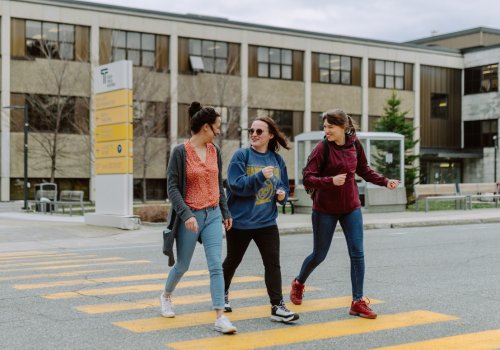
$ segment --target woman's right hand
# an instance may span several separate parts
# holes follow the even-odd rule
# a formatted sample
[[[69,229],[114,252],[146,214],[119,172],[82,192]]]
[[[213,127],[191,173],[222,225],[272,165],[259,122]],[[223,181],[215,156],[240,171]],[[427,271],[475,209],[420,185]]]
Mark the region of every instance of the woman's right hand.
[[[272,166],[267,166],[262,169],[262,172],[265,178],[268,179],[272,177],[274,173],[274,167]]]
[[[346,177],[346,173],[342,173],[344,174],[335,175],[337,176],[332,177],[333,184],[336,186],[340,186],[344,185]]]
[[[198,226],[197,221],[195,217],[192,217],[185,221],[185,226],[186,228],[194,233],[197,233],[198,231]]]

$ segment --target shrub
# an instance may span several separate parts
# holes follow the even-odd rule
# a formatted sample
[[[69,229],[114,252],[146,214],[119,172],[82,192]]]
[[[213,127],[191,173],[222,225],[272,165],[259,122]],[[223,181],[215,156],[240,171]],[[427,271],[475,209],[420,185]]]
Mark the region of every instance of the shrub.
[[[144,206],[134,209],[135,215],[138,215],[143,222],[165,222],[170,208],[165,205],[148,205]]]

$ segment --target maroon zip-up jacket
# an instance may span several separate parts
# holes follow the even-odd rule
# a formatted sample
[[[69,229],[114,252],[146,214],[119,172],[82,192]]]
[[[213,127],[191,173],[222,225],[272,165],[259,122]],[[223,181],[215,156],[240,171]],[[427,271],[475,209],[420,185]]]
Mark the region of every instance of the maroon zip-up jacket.
[[[319,212],[334,214],[343,214],[348,213],[361,206],[357,185],[355,179],[356,173],[366,181],[381,186],[387,186],[388,179],[371,169],[368,164],[365,153],[361,144],[354,134],[352,137],[346,136],[346,142],[342,147],[333,142],[327,142],[329,147],[329,159],[326,163],[322,174],[318,174],[322,162],[324,145],[322,141],[315,147],[311,154],[309,161],[304,170],[304,175],[303,182],[306,187],[316,189],[313,200],[313,209]],[[334,186],[332,178],[341,173],[347,173],[344,185],[340,186]],[[355,147],[359,148],[358,155]],[[357,143],[356,147],[353,142]]]

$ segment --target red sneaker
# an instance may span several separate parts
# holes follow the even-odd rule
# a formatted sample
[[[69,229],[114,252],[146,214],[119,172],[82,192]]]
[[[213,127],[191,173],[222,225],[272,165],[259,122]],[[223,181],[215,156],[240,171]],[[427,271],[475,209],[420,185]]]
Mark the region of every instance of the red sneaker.
[[[366,301],[361,299],[362,300],[352,301],[351,307],[349,313],[351,315],[358,316],[369,319],[373,319],[377,318],[377,313],[372,310],[369,306]]]
[[[296,305],[300,305],[302,304],[302,300],[303,298],[305,285],[294,279],[291,285],[290,298],[291,302]]]

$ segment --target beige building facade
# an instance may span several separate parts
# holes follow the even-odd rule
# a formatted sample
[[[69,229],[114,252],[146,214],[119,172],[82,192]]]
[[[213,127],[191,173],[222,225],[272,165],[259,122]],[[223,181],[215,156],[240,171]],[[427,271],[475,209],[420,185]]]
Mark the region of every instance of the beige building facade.
[[[473,177],[467,167],[482,167],[483,148],[492,147],[488,142],[471,152],[466,148],[468,134],[464,132],[467,118],[461,110],[482,93],[464,94],[469,55],[483,55],[481,50],[468,53],[461,47],[446,48],[424,43],[393,43],[235,22],[221,18],[163,13],[73,1],[43,0],[2,0],[0,5],[1,55],[1,121],[0,200],[5,201],[22,198],[24,169],[23,144],[23,108],[27,108],[30,121],[28,143],[28,175],[30,184],[53,180],[63,189],[83,189],[88,199],[93,200],[94,169],[92,152],[93,138],[93,91],[91,73],[99,65],[123,59],[133,60],[134,66],[134,185],[136,198],[161,199],[166,198],[166,170],[170,148],[189,137],[188,105],[194,100],[218,108],[223,118],[223,134],[220,140],[226,166],[236,148],[247,144],[246,130],[255,116],[266,114],[275,119],[291,141],[299,133],[318,129],[320,113],[330,108],[341,108],[354,117],[363,132],[372,130],[393,90],[402,101],[401,106],[416,129],[416,153],[421,155],[420,164],[424,180],[442,182],[471,179],[489,181],[483,171]],[[496,80],[490,79],[492,99],[498,102],[498,52],[490,53],[500,34],[494,31],[485,36],[493,45],[485,59],[476,62],[496,72]],[[293,182],[293,150],[283,153]],[[475,70],[474,79],[484,80],[485,70]],[[487,137],[498,135],[498,123],[487,126],[495,132]],[[478,161],[464,161],[464,154],[470,154]],[[488,120],[499,119],[495,111]]]

